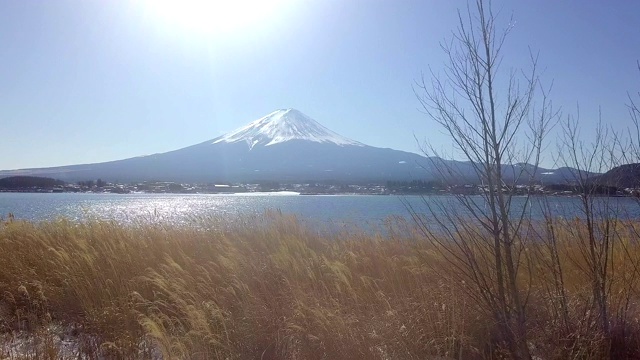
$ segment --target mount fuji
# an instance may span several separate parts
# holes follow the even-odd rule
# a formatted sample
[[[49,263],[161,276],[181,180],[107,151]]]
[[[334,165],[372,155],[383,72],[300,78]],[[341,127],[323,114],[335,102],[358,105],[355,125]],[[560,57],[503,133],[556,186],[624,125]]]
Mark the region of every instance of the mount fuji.
[[[222,143],[227,143],[246,142],[251,149],[256,145],[262,145],[267,146],[294,140],[301,140],[322,143],[333,144],[341,146],[349,145],[358,146],[365,146],[358,142],[344,137],[326,128],[314,120],[295,109],[283,109],[272,112],[266,116],[252,122],[245,126],[213,140],[213,144]]]
[[[280,109],[254,121],[245,126],[213,139],[188,147],[168,152],[102,163],[45,168],[0,171],[0,177],[22,175],[43,176],[69,181],[100,179],[107,181],[134,182],[150,180],[165,181],[217,183],[246,183],[266,181],[289,182],[302,182],[334,181],[343,183],[382,182],[393,180],[433,180],[438,162],[446,162],[447,166],[456,168],[461,175],[459,182],[475,182],[477,178],[470,163],[423,157],[414,153],[370,146],[337,134],[299,111],[294,109]],[[571,169],[564,168],[555,170],[538,169],[539,179],[550,182],[565,182],[571,174]],[[521,165],[510,166],[515,174]]]
[[[324,181],[353,182],[424,179],[426,174],[422,166],[427,165],[428,159],[417,154],[385,148],[372,147],[339,135],[297,110],[293,109],[280,109],[254,121],[245,126],[211,140],[174,151],[102,163],[45,168],[0,171],[0,177],[17,175],[46,176],[68,181],[74,181],[99,178],[108,181],[118,181],[123,182],[153,180],[191,182],[239,182],[276,181],[285,182]]]

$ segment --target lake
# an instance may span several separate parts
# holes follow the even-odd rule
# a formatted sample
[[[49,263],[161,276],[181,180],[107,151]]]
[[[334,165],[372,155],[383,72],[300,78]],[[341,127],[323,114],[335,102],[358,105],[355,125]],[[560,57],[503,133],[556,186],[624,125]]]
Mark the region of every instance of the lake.
[[[241,217],[258,216],[269,210],[279,210],[283,213],[296,215],[300,221],[316,226],[333,228],[347,226],[355,226],[363,228],[375,228],[381,226],[385,220],[391,216],[411,218],[403,201],[408,202],[421,212],[428,213],[427,207],[420,196],[333,195],[329,196],[313,196],[271,193],[235,194],[128,194],[124,195],[83,193],[0,193],[0,216],[6,218],[10,212],[18,219],[37,221],[50,220],[62,217],[75,221],[92,218],[111,220],[126,223],[141,221],[146,222],[159,222],[167,224],[188,224],[197,219],[212,217],[232,221]],[[571,217],[581,217],[578,197],[547,197],[550,207],[556,216]],[[603,198],[596,201],[600,205],[608,201],[624,218],[640,218],[640,204],[633,198]],[[424,197],[435,212],[462,209],[455,197],[450,195]],[[527,209],[534,219],[542,219],[541,202],[546,198],[532,197]],[[524,204],[524,198],[514,197],[515,207]]]

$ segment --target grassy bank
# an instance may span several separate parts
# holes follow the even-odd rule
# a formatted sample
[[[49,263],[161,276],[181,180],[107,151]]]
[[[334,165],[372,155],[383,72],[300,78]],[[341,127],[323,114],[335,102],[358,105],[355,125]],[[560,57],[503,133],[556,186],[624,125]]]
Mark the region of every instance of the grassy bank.
[[[62,221],[35,224],[18,221],[0,223],[0,329],[3,335],[0,358],[55,359],[80,353],[83,358],[144,359],[150,358],[181,359],[425,359],[443,356],[459,359],[500,358],[504,352],[489,312],[478,299],[478,292],[462,278],[459,265],[440,256],[442,250],[398,220],[392,224],[401,232],[392,231],[384,238],[357,232],[320,236],[286,216],[270,215],[227,230],[206,230],[202,227],[123,226],[105,222],[87,222],[79,224]],[[579,255],[580,221],[554,223],[558,253],[550,253],[546,241],[530,241],[521,260],[520,280],[526,290],[528,329],[533,353],[543,359],[597,359],[616,346],[622,359],[640,357],[640,335],[637,260],[640,256],[634,224],[618,224],[619,246],[613,247],[609,305],[613,336],[603,336],[594,324],[589,276]],[[550,264],[555,257],[562,266],[562,285],[558,281]],[[547,232],[530,233],[530,237],[545,237]]]

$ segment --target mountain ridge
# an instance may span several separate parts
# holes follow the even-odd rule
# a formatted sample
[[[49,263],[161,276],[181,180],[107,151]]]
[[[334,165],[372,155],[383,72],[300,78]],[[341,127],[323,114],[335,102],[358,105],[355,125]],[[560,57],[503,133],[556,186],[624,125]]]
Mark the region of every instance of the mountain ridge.
[[[100,178],[109,181],[142,181],[149,180],[195,182],[230,182],[243,183],[265,181],[307,182],[315,181],[362,182],[380,182],[392,180],[427,180],[437,178],[437,164],[443,164],[458,169],[461,175],[453,180],[459,183],[474,182],[477,178],[472,165],[467,162],[429,158],[410,152],[370,146],[337,134],[296,109],[278,109],[231,132],[197,144],[168,152],[99,163],[43,168],[0,171],[0,177],[21,175],[54,177],[66,181],[75,181]],[[546,182],[563,181],[568,177],[566,173],[542,168],[537,171]],[[518,165],[508,165],[505,174],[518,174]]]
[[[602,174],[595,176],[588,177],[589,182],[608,186],[612,186],[624,188],[630,188],[635,189],[640,188],[640,163],[631,163],[617,166]]]

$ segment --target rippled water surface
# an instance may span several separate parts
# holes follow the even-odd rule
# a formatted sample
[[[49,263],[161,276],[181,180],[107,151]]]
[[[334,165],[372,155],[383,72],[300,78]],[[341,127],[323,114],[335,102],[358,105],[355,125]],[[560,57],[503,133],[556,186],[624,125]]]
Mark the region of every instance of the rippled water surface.
[[[17,218],[37,221],[54,219],[64,217],[74,221],[91,218],[107,219],[122,222],[143,221],[173,223],[188,223],[198,219],[212,217],[232,220],[244,216],[262,215],[268,210],[278,210],[283,213],[296,215],[300,220],[320,224],[348,224],[365,226],[380,222],[391,215],[407,216],[407,212],[399,197],[389,196],[311,196],[268,194],[235,195],[229,194],[129,194],[125,195],[109,194],[68,193],[56,194],[0,193],[0,215],[6,216],[11,213]]]
[[[73,220],[92,218],[107,219],[122,222],[144,221],[177,224],[191,223],[196,219],[212,217],[231,221],[240,217],[260,215],[269,210],[279,210],[287,214],[295,214],[301,221],[315,224],[340,225],[355,225],[361,227],[380,226],[385,219],[391,216],[410,217],[403,200],[415,206],[418,211],[429,213],[427,203],[435,213],[454,209],[464,213],[454,196],[436,196],[426,197],[426,205],[423,199],[417,196],[400,197],[396,196],[369,196],[363,195],[311,196],[271,194],[244,194],[240,195],[198,194],[189,195],[179,194],[81,194],[68,193],[56,194],[0,193],[0,216],[6,217],[10,212],[17,218],[37,221],[54,219],[64,217]],[[578,197],[550,197],[549,206],[556,216],[571,217],[581,217]],[[640,206],[634,199],[624,198],[606,198],[597,201],[601,203],[607,201],[624,217],[638,218],[640,214]],[[533,218],[542,219],[540,203],[543,198],[533,197],[527,208]],[[524,204],[524,198],[514,198],[514,205]]]

